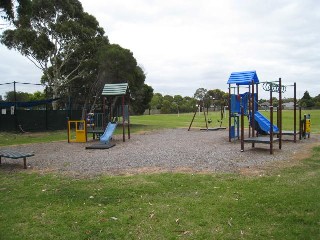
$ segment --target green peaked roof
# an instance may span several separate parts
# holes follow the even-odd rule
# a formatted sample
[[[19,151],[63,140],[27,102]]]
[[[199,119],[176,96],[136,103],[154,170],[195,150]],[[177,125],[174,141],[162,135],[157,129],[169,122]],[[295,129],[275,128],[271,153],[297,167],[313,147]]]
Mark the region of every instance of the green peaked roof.
[[[128,87],[128,83],[119,83],[117,84],[105,84],[104,89],[103,87],[102,95],[105,96],[121,96],[126,94],[127,92]]]

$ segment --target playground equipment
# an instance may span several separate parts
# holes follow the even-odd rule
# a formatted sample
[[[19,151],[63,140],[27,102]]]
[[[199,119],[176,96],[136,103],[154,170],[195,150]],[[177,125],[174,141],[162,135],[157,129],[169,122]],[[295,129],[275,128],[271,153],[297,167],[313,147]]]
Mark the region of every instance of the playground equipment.
[[[269,144],[270,148],[270,154],[273,154],[273,142],[279,142],[279,149],[281,149],[281,128],[282,124],[281,117],[281,107],[279,110],[278,127],[273,125],[273,116],[272,93],[274,91],[278,91],[279,95],[279,106],[281,106],[281,94],[282,92],[281,77],[278,83],[274,83],[270,84],[270,120],[264,117],[258,110],[258,88],[259,80],[256,71],[248,71],[244,72],[232,72],[227,83],[229,86],[229,142],[233,139],[239,139],[241,136],[241,151],[244,151],[244,142],[252,143],[252,148],[257,143]],[[244,138],[244,116],[249,117],[249,134],[248,138]],[[248,92],[240,94],[239,90],[240,86],[247,86]],[[269,137],[259,136],[259,134],[269,134]],[[239,137],[239,124],[241,121],[241,132]],[[275,139],[274,134],[277,134],[279,137]],[[231,84],[235,84],[237,87],[231,87]],[[230,94],[233,88],[235,94]]]
[[[126,105],[126,100],[129,100],[129,92],[128,83],[119,83],[117,84],[105,84],[105,85],[102,92],[102,96],[104,96],[104,105],[103,107],[104,111],[104,115],[106,108],[105,103],[108,98],[110,106],[109,109],[109,117],[108,121],[111,122],[116,122],[120,123],[120,118],[122,118],[122,122],[123,142],[125,142],[126,129],[126,125],[127,125],[128,137],[129,140],[130,138],[130,123],[129,106],[128,102]],[[120,97],[121,99],[121,105],[115,106],[118,101]]]
[[[104,125],[105,117],[104,113],[101,113],[92,112],[88,113],[86,118],[87,126],[87,134],[92,134],[93,139],[97,138],[96,137],[96,135],[98,139],[104,132]]]
[[[280,87],[282,88],[281,91],[282,93],[286,92],[288,86],[289,87],[293,87],[294,96],[293,117],[293,131],[286,130],[282,130],[282,135],[286,135],[293,136],[293,141],[296,142],[296,136],[301,133],[297,132],[297,107],[296,88],[296,83],[292,84],[294,85],[284,85]],[[279,89],[276,89],[276,86],[272,86],[270,83],[266,82],[263,85],[263,89],[266,91],[279,91]],[[299,111],[300,115],[301,116],[301,109],[299,106]],[[280,119],[280,117],[278,113],[277,119]],[[279,102],[279,107],[280,105],[282,110],[282,104],[281,106]],[[300,116],[300,119],[302,118]],[[275,89],[272,89],[273,88]],[[279,114],[279,111],[278,112]]]
[[[90,113],[86,115],[86,120],[78,121],[68,121],[68,142],[87,142],[87,132],[95,134],[100,137],[100,143],[104,143],[106,145],[102,147],[86,147],[89,148],[109,148],[111,144],[108,144],[121,117],[122,118],[123,134],[123,141],[125,141],[125,126],[127,123],[128,129],[128,139],[130,139],[130,126],[129,109],[128,105],[125,105],[125,97],[129,95],[128,83],[122,83],[118,84],[105,84],[104,88],[102,92],[103,100],[103,113],[98,114]],[[106,99],[108,98],[110,104],[109,113],[108,124],[105,128],[106,121],[104,121],[104,116],[106,116]],[[121,106],[116,106],[117,101],[120,96],[121,98]],[[101,125],[104,127],[101,129],[96,129],[96,127]],[[72,123],[75,127],[71,128]],[[98,122],[97,119],[103,119]],[[88,132],[87,126],[90,130]],[[109,147],[105,146],[108,145]]]
[[[310,138],[311,130],[311,115],[309,114],[305,114],[303,119],[300,120],[300,124],[299,139],[301,140],[303,136],[304,139],[308,138],[306,137]],[[300,115],[301,113],[301,108],[300,110]]]
[[[110,142],[110,141],[112,138],[114,132],[117,126],[117,123],[115,122],[109,122],[102,136],[100,136],[100,140],[98,144],[90,145],[92,146],[87,146],[86,149],[107,149],[112,147],[116,145],[115,144]]]
[[[109,122],[106,129],[104,133],[100,138],[100,142],[101,142],[105,144],[109,142],[112,137],[113,134],[117,126],[117,123],[116,122],[112,123],[114,122]]]
[[[203,110],[205,124],[206,128],[200,128],[200,130],[213,131],[219,130],[223,130],[227,128],[226,127],[222,127],[223,120],[224,114],[224,110],[225,109],[221,110],[221,118],[220,120],[216,120],[220,123],[219,127],[216,127],[210,128],[209,125],[210,124],[212,123],[212,119],[210,118],[209,117],[205,110]],[[191,128],[194,121],[196,115],[198,111],[200,106],[198,105],[199,106],[195,108],[194,114],[189,126],[188,130],[189,132]]]
[[[68,123],[68,143],[73,142],[87,142],[86,123],[86,121],[84,120],[69,120]]]

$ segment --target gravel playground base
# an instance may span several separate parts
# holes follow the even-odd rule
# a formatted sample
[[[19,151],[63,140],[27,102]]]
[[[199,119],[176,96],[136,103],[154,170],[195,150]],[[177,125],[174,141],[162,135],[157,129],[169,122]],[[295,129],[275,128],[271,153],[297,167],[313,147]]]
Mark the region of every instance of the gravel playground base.
[[[307,155],[313,145],[319,143],[320,135],[312,135],[310,139],[306,139],[295,143],[291,141],[283,141],[282,148],[280,151],[276,142],[274,145],[274,155],[269,155],[269,145],[265,144],[256,144],[256,148],[251,148],[251,144],[245,144],[245,151],[240,153],[240,141],[228,142],[228,130],[210,131],[201,131],[195,129],[189,132],[185,129],[169,129],[164,130],[132,135],[130,140],[122,141],[122,136],[119,135],[114,137],[113,142],[117,144],[112,148],[103,150],[97,149],[88,150],[84,148],[97,142],[91,141],[84,143],[67,143],[66,141],[58,142],[21,145],[1,148],[12,149],[27,152],[33,152],[35,156],[27,158],[28,169],[38,172],[44,173],[49,172],[66,174],[76,177],[92,177],[103,174],[112,175],[164,172],[237,172],[246,169],[252,169],[262,167],[274,162],[287,162],[297,158]],[[3,158],[0,171],[23,171],[23,163],[22,159],[15,160]],[[293,137],[286,137],[293,140]]]

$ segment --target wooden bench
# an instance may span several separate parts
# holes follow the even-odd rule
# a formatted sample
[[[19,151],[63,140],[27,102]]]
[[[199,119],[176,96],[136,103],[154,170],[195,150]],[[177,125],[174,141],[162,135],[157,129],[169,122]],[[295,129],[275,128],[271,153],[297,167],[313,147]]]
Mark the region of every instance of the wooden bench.
[[[7,158],[16,159],[23,158],[24,164],[24,169],[27,169],[26,157],[30,157],[35,155],[32,153],[25,153],[12,150],[0,150],[0,166],[1,164],[1,159],[2,157]]]

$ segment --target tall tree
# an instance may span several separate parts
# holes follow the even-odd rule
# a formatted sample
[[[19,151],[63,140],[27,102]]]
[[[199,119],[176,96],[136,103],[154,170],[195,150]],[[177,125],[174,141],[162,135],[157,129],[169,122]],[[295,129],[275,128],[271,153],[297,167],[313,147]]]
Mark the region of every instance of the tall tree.
[[[4,14],[3,16],[2,14],[2,18],[9,20],[12,20],[14,17],[14,12],[13,1],[11,0],[0,0],[0,8],[1,14],[3,10]]]
[[[10,91],[8,92],[6,92],[5,97],[6,101],[11,102],[15,102],[15,101],[19,102],[23,102],[30,101],[30,99],[32,95],[32,94],[26,92],[16,91],[18,92]]]
[[[100,50],[99,63],[99,70],[98,77],[96,81],[93,89],[92,89],[95,95],[99,95],[101,92],[105,83],[128,83],[130,89],[130,93],[132,98],[131,102],[132,108],[137,114],[142,114],[144,110],[148,108],[153,94],[153,89],[149,86],[144,83],[146,77],[144,72],[142,68],[136,64],[137,62],[132,53],[129,49],[123,49],[120,45],[116,44],[112,44],[110,45],[106,45]],[[117,100],[115,98],[113,105]]]
[[[151,109],[161,109],[162,105],[163,98],[162,94],[158,93],[155,93],[152,98],[150,105]]]
[[[92,42],[102,38],[104,33],[103,29],[99,27],[97,20],[92,16],[84,12],[81,3],[77,0],[68,0],[64,1],[56,0],[35,0],[29,1],[30,5],[22,9],[14,23],[16,29],[12,30],[6,30],[1,37],[1,42],[10,49],[15,49],[25,56],[44,72],[44,80],[48,85],[52,86],[53,96],[58,98],[60,88],[64,87],[74,80],[84,77],[87,73],[85,70],[81,71],[86,63],[92,56],[92,48],[87,46],[92,46]],[[69,68],[72,61],[73,68]]]
[[[198,100],[198,105],[200,105],[200,110],[205,107],[206,104],[208,110],[208,100],[207,89],[202,88],[198,88],[194,94],[194,98]]]
[[[313,99],[310,95],[308,91],[305,91],[303,96],[300,101],[301,102],[299,102],[302,107],[311,107],[315,106],[315,103]]]
[[[224,105],[225,105],[223,95],[224,97],[225,92],[224,92],[219,89],[215,89],[213,90],[209,90],[208,93],[213,100],[214,105],[214,109],[215,111],[215,107],[218,106],[220,107],[220,111],[221,109]]]
[[[147,85],[148,84],[143,84],[139,90],[135,92],[135,97],[132,101],[132,107],[135,114],[142,114],[144,113],[146,109],[150,109],[150,104],[153,94],[153,89],[152,87]]]

